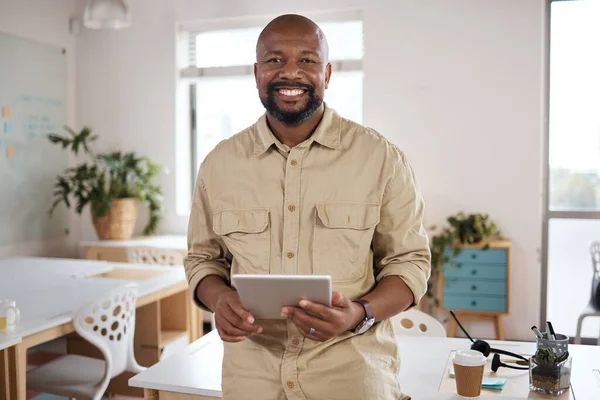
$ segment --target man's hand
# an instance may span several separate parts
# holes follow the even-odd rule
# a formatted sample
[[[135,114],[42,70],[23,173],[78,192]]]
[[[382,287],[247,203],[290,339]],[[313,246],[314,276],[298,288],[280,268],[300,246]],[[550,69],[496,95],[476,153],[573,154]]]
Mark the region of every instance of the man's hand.
[[[285,318],[294,323],[303,336],[310,339],[318,341],[326,341],[339,335],[344,332],[355,328],[365,317],[364,309],[361,305],[351,301],[339,292],[333,292],[332,297],[332,307],[328,307],[324,305],[303,300],[298,305],[302,308],[290,307],[283,307],[281,315]],[[311,335],[311,328],[315,330]],[[315,316],[307,313],[310,312]]]
[[[261,333],[263,329],[258,325],[254,324],[254,317],[248,311],[243,308],[238,292],[234,290],[230,290],[221,294],[218,298],[215,309],[215,323],[219,334],[222,340],[228,342],[238,342],[242,341],[248,336],[254,333]]]

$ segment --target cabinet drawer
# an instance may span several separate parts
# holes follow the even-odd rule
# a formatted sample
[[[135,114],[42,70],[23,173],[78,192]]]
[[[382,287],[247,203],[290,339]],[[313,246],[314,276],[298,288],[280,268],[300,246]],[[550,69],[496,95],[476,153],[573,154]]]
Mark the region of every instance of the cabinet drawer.
[[[447,294],[454,294],[473,295],[471,294],[487,295],[506,296],[506,281],[478,281],[450,279],[445,281],[443,289],[444,297]]]
[[[444,254],[445,256],[450,258],[451,262],[458,263],[496,263],[505,264],[507,261],[507,252],[503,249],[489,249],[485,250],[479,249],[462,249],[458,256],[452,257],[453,251],[452,249],[445,249]]]
[[[446,262],[443,267],[443,274],[444,278],[450,280],[453,278],[478,279],[502,280],[506,280],[506,264],[479,264],[465,263],[460,266]]]
[[[445,309],[462,310],[485,311],[491,311],[506,312],[506,296],[473,296],[451,295],[443,297],[443,306]]]

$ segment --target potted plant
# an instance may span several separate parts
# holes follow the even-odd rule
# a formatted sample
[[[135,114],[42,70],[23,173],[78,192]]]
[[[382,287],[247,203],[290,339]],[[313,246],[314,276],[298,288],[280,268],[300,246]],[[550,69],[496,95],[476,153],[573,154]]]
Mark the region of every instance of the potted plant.
[[[466,215],[463,211],[457,214],[446,218],[449,226],[445,227],[431,238],[432,268],[437,272],[441,271],[444,263],[449,261],[449,257],[444,255],[444,250],[448,248],[452,249],[452,256],[456,257],[460,252],[463,245],[469,245],[483,243],[482,249],[489,249],[489,244],[485,242],[492,240],[501,239],[501,234],[494,222],[490,220],[488,214],[475,213]],[[437,226],[431,226],[430,231],[437,231]]]
[[[94,226],[99,239],[125,240],[132,237],[137,217],[138,200],[149,208],[149,220],[143,232],[148,235],[155,232],[163,212],[163,198],[161,188],[153,183],[153,178],[163,169],[157,164],[153,163],[146,157],[139,157],[133,152],[113,152],[102,154],[95,154],[90,148],[90,143],[97,139],[97,135],[93,135],[90,128],[85,127],[78,133],[68,127],[64,127],[68,134],[64,136],[53,133],[48,135],[49,141],[73,152],[77,156],[81,150],[89,156],[91,160],[65,170],[64,174],[57,177],[54,187],[54,201],[49,211],[50,216],[59,204],[63,203],[70,209],[72,197],[75,201],[74,206],[79,215],[89,203]]]
[[[451,257],[444,250],[451,249],[451,256],[455,257],[459,255],[464,245],[470,245],[483,243],[482,249],[489,249],[489,241],[494,240],[501,239],[501,233],[497,228],[495,223],[491,221],[488,214],[475,213],[467,214],[460,212],[455,215],[451,215],[447,219],[448,226],[443,227],[438,233],[438,226],[433,226],[429,228],[431,233],[436,233],[431,236],[430,244],[432,271],[430,280],[428,283],[427,296],[430,300],[430,304],[426,305],[430,314],[433,314],[435,309],[439,306],[439,300],[437,296],[437,284],[440,280],[439,276],[442,272],[444,263],[449,262]]]

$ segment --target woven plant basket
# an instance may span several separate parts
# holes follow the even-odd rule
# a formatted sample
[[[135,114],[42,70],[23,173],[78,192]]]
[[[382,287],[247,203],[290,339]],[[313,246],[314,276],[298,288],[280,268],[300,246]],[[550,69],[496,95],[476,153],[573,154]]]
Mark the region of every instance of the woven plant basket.
[[[92,213],[92,220],[99,239],[104,240],[127,240],[132,238],[135,227],[138,210],[137,198],[124,198],[122,199],[113,199],[111,206],[106,216],[101,217],[97,217]]]

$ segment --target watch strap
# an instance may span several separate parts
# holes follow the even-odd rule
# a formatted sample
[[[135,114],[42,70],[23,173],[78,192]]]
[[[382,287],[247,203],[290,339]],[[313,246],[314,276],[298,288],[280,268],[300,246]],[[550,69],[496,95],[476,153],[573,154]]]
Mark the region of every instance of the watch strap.
[[[374,319],[374,314],[371,306],[368,301],[367,301],[363,299],[357,299],[353,301],[356,302],[362,305],[365,311],[365,315],[367,320],[372,319]]]

